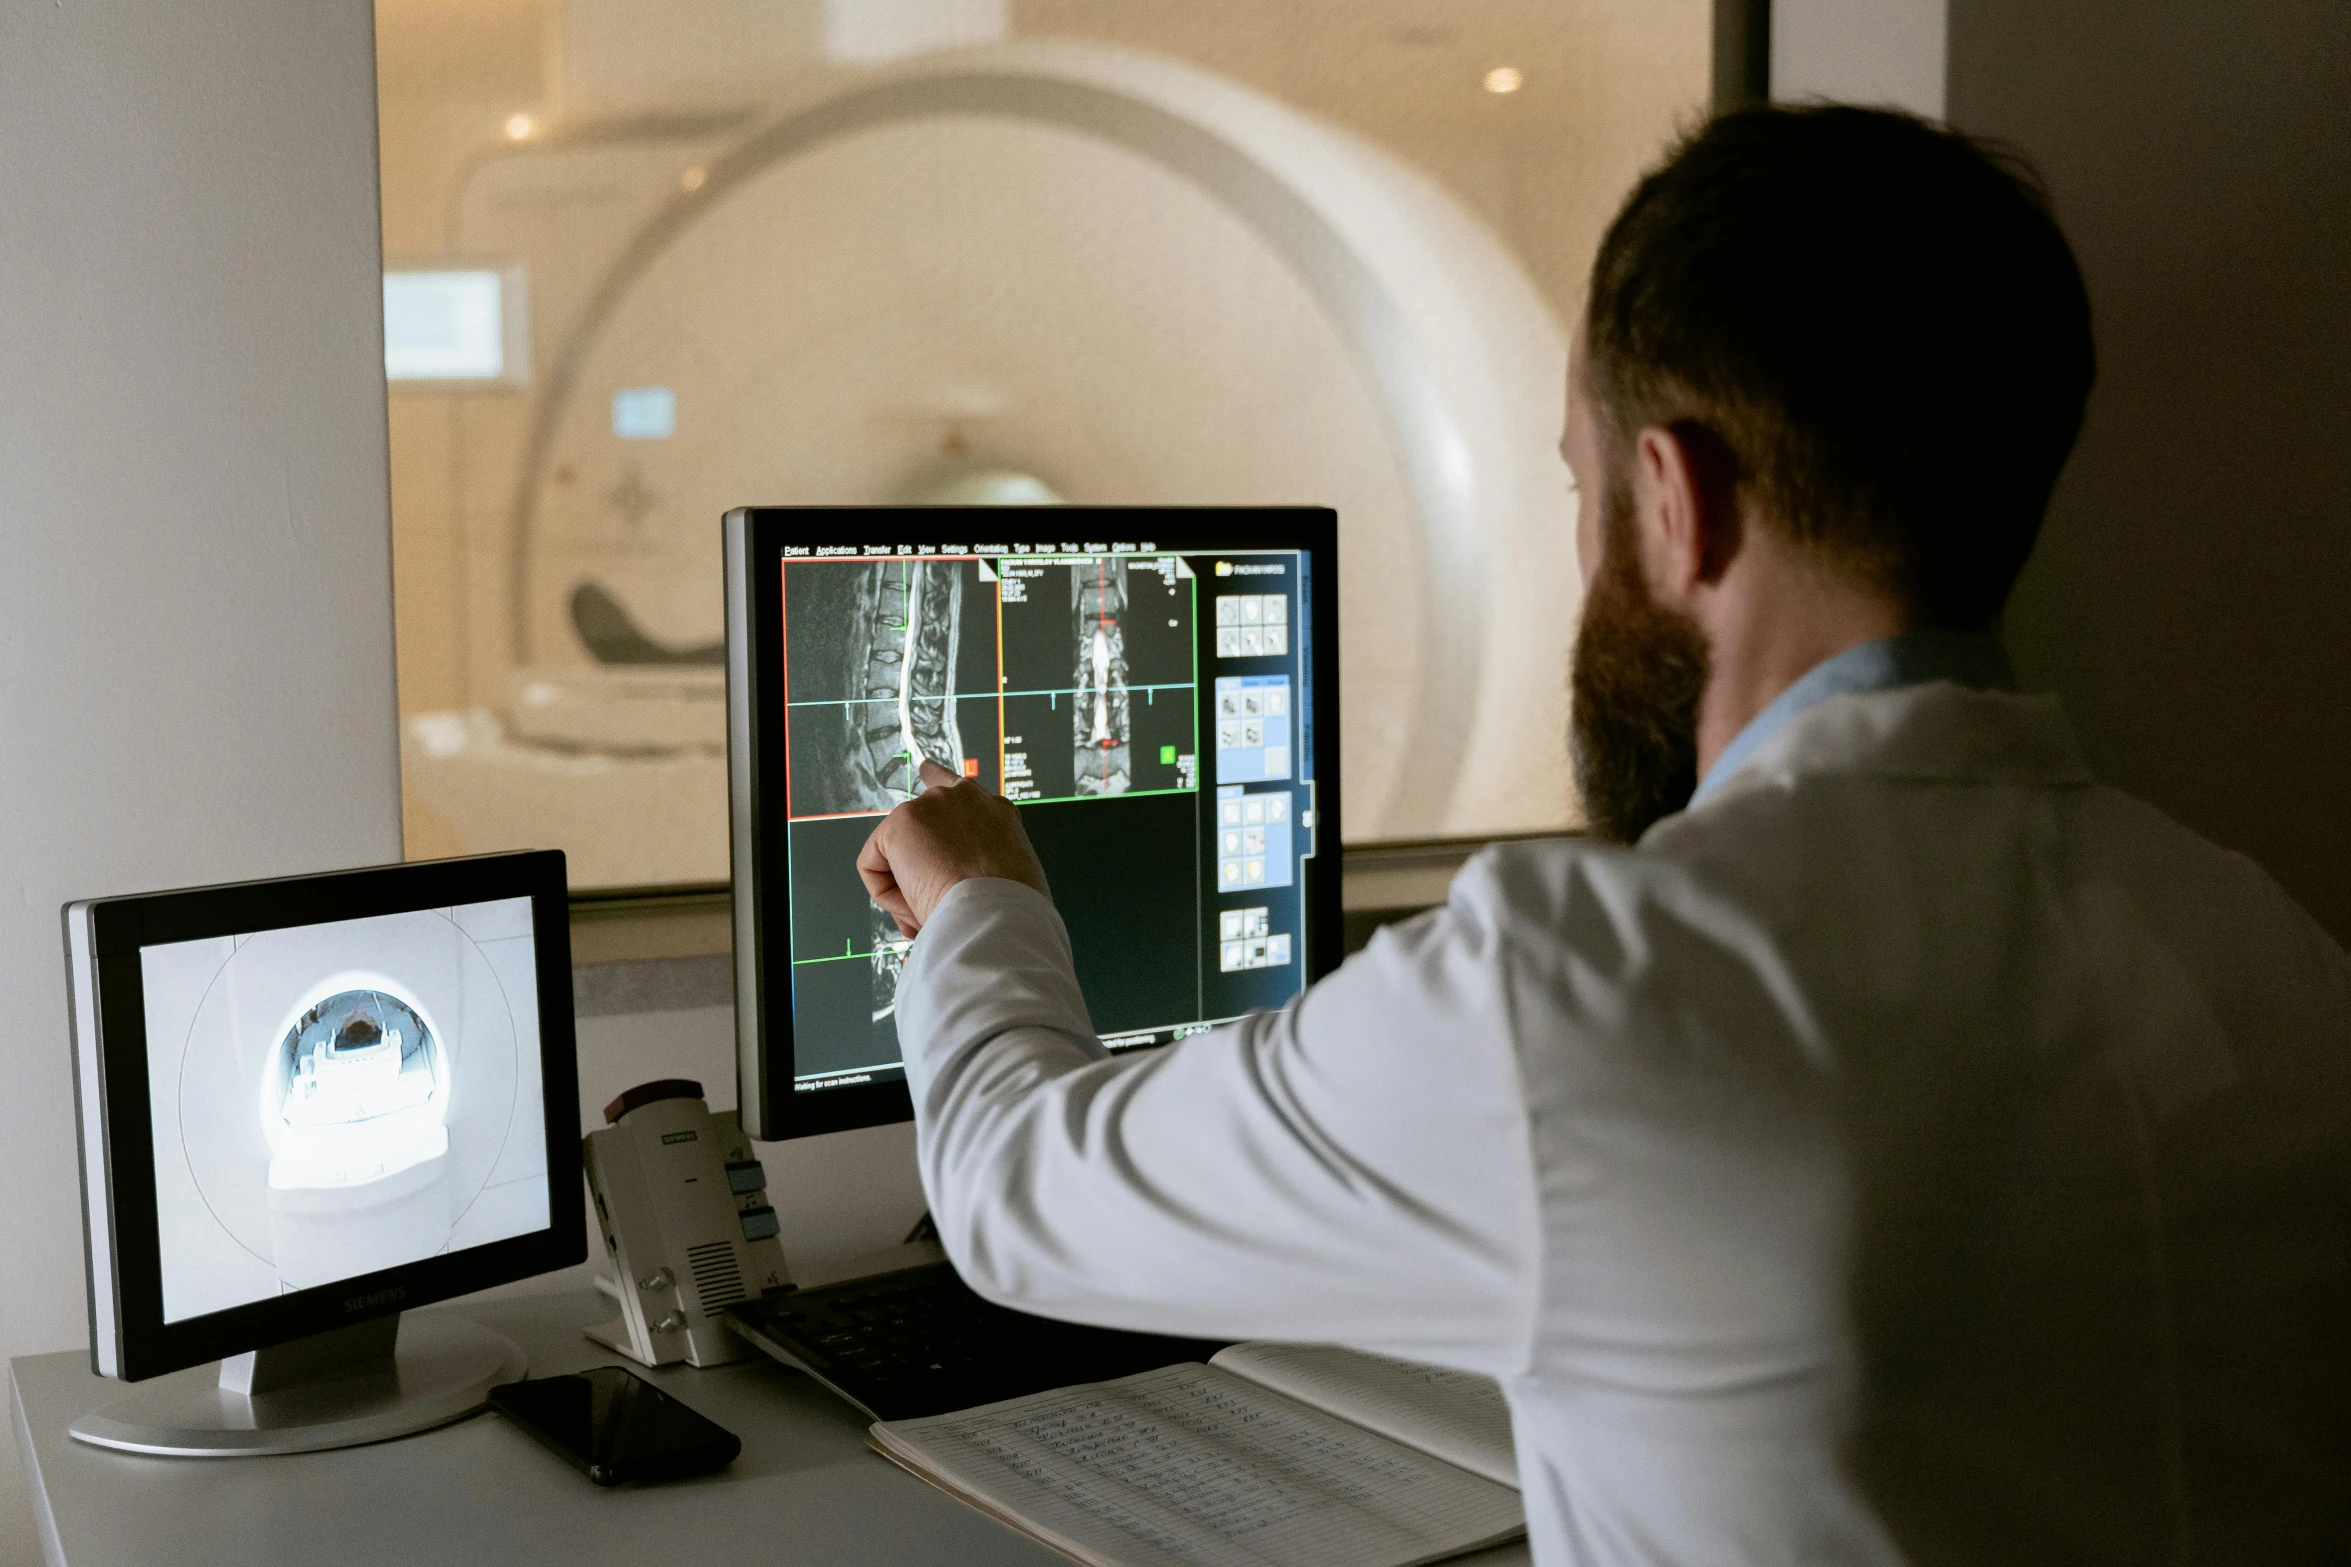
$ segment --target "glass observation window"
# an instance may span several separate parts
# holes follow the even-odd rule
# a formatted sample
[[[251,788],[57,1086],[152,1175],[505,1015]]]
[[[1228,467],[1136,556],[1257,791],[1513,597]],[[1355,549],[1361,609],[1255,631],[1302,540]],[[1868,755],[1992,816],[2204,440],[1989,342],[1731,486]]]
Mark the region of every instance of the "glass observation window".
[[[719,517],[744,504],[1328,504],[1339,511],[1342,827],[1352,843],[1569,827],[1565,664],[1576,612],[1572,482],[1555,455],[1566,347],[1593,245],[1626,187],[1708,100],[1714,4],[1693,0],[787,0],[381,0],[377,12],[398,654],[406,847],[414,858],[528,846],[564,848],[579,889],[717,883],[728,875]],[[1274,692],[1233,687],[1228,750],[1274,774],[1283,759],[1246,741]],[[1216,638],[1278,647],[1291,633],[1279,615],[1234,599]],[[1233,962],[1272,961],[1237,929]]]

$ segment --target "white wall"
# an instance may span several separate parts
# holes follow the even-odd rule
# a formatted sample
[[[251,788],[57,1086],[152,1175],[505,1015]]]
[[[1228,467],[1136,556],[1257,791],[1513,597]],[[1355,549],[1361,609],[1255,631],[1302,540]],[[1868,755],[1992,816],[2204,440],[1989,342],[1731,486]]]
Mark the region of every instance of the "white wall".
[[[1946,46],[1948,0],[1775,0],[1771,7],[1770,85],[1773,99],[1787,103],[1817,98],[1853,103],[1897,105],[1937,119],[1945,113]]]
[[[172,5],[76,0],[0,7],[0,557],[0,995],[0,1356],[83,1345],[87,1328],[58,905],[76,897],[381,861],[399,855],[380,311],[372,18],[367,0],[216,0]],[[36,1558],[13,1450],[0,1454],[0,1561]]]

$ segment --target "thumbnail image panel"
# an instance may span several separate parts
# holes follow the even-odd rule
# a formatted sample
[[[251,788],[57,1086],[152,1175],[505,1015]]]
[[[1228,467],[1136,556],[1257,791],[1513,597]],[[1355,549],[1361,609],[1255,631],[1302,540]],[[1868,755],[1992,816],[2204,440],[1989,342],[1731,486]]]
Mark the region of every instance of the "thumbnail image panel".
[[[1223,785],[1289,778],[1293,767],[1294,704],[1288,675],[1219,676],[1214,681],[1213,734],[1216,780]]]
[[[997,746],[993,700],[996,687],[994,593],[975,560],[886,559],[793,561],[784,567],[786,699],[789,705],[790,811],[794,817],[885,811],[919,791],[918,764],[926,757],[962,775],[993,779]]]

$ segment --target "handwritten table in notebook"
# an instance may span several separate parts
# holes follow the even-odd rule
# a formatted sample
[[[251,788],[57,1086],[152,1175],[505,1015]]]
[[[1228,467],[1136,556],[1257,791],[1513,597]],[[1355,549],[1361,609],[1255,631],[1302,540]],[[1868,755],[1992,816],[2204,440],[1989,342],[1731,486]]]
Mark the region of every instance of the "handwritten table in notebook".
[[[69,1567],[128,1567],[168,1560],[183,1567],[324,1560],[350,1567],[487,1562],[534,1564],[664,1561],[694,1567],[781,1563],[861,1564],[954,1562],[979,1567],[1067,1567],[1062,1559],[906,1473],[868,1449],[865,1419],[805,1378],[762,1360],[704,1371],[671,1367],[647,1375],[742,1437],[743,1454],[725,1474],[647,1489],[602,1490],[492,1414],[401,1441],[331,1453],[229,1460],[152,1459],[83,1446],[65,1435],[69,1422],[124,1390],[89,1373],[84,1353],[20,1357],[11,1364],[17,1434],[51,1562]],[[581,1326],[609,1315],[609,1303],[590,1291],[473,1304],[461,1312],[515,1338],[538,1376],[624,1362],[580,1335]],[[1461,1559],[1485,1567],[1526,1562],[1523,1546]]]

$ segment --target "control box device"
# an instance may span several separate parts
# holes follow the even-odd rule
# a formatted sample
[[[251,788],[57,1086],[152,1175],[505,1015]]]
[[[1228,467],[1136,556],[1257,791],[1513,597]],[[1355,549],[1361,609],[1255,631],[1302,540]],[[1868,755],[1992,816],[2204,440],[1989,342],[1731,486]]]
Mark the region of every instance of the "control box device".
[[[747,1358],[755,1352],[727,1326],[725,1309],[791,1287],[774,1207],[767,1201],[765,1174],[734,1111],[710,1112],[698,1082],[669,1078],[632,1087],[605,1109],[608,1125],[583,1139],[583,1165],[613,1276],[596,1281],[621,1307],[620,1319],[588,1330],[589,1337],[645,1365],[656,1366],[682,1361],[701,1368]]]

